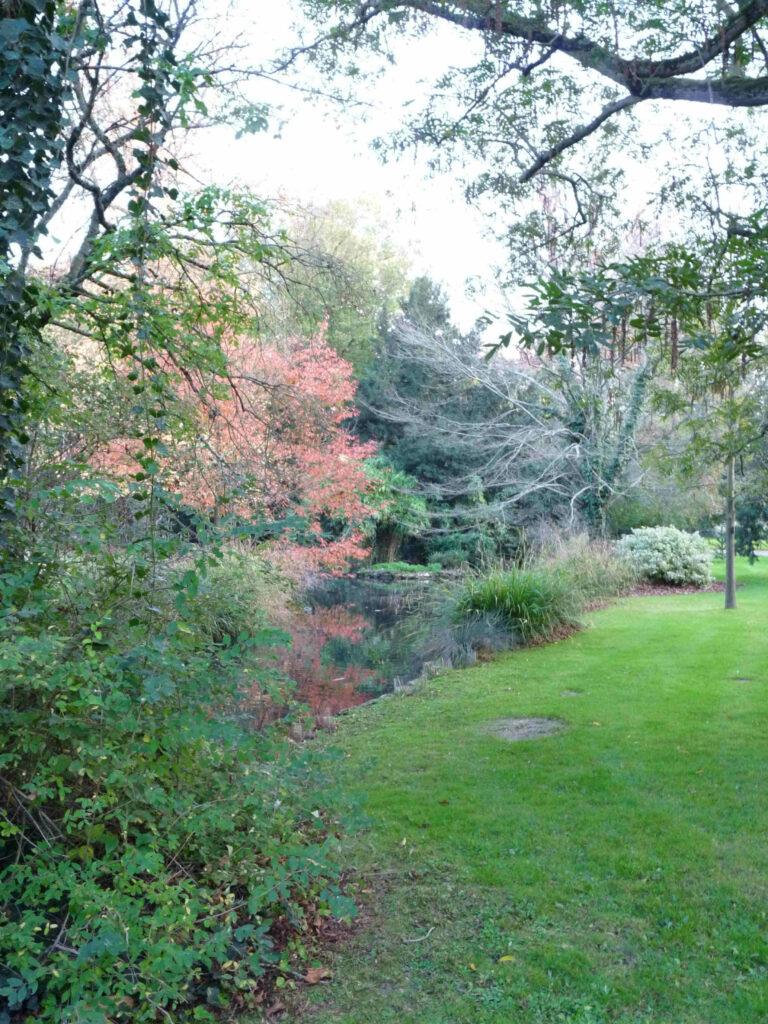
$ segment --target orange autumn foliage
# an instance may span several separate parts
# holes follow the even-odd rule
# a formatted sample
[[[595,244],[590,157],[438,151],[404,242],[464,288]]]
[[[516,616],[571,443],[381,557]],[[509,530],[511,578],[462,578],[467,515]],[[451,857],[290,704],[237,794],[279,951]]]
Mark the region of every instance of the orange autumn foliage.
[[[300,525],[287,530],[271,546],[270,558],[288,572],[315,570],[342,571],[351,558],[362,558],[367,553],[361,529],[372,510],[366,498],[371,485],[363,470],[364,461],[374,453],[376,445],[359,442],[344,425],[357,413],[353,405],[357,385],[350,365],[326,343],[322,331],[309,339],[295,338],[271,344],[242,338],[225,343],[228,373],[208,382],[175,372],[169,376],[192,425],[181,438],[163,439],[170,454],[160,461],[165,484],[181,493],[184,502],[199,510],[278,520],[296,516]],[[120,475],[137,472],[135,456],[142,445],[124,438],[115,438],[93,458],[99,468]]]

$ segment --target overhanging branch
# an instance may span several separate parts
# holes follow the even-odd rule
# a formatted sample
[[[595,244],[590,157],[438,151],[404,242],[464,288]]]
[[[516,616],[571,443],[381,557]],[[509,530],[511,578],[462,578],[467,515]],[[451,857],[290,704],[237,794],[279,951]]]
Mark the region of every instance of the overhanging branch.
[[[604,107],[600,114],[589,123],[581,127],[557,144],[545,152],[541,153],[534,162],[520,177],[520,182],[524,183],[530,180],[545,166],[565,151],[583,140],[593,133],[607,120],[619,111],[637,104],[646,97],[634,96],[627,96]]]

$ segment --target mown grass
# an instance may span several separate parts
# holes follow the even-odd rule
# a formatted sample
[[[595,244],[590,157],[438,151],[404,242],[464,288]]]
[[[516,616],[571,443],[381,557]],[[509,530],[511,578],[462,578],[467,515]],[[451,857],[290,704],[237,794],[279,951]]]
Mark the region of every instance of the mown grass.
[[[629,599],[590,616],[591,628],[560,643],[503,656],[493,663],[446,675],[418,696],[393,698],[347,714],[333,743],[345,753],[345,784],[365,793],[372,825],[348,853],[347,865],[363,880],[364,922],[350,937],[322,954],[334,980],[297,993],[286,1020],[341,1024],[376,1022],[556,1024],[750,1024],[768,1019],[767,861],[768,665],[765,624],[768,613],[768,566],[740,564],[739,611],[724,612],[720,594]],[[487,724],[502,716],[561,717],[569,728],[557,736],[511,744],[493,735]]]

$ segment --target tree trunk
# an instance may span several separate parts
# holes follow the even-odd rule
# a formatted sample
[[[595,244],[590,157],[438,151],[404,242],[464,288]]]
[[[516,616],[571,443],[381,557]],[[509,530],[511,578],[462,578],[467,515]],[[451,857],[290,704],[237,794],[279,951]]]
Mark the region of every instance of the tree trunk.
[[[376,535],[374,548],[375,554],[375,563],[384,563],[393,562],[398,551],[400,540],[400,535],[397,527],[389,526],[378,527]]]
[[[735,459],[730,457],[727,465],[726,505],[725,540],[726,572],[725,609],[737,609],[735,570]]]

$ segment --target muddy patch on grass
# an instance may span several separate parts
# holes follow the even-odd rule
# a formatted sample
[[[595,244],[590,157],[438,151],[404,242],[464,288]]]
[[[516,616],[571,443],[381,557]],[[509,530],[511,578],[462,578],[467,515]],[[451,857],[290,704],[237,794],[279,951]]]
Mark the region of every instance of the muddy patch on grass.
[[[489,723],[488,730],[494,735],[511,742],[545,737],[563,732],[567,728],[566,723],[556,718],[528,717],[526,718],[502,718]]]

